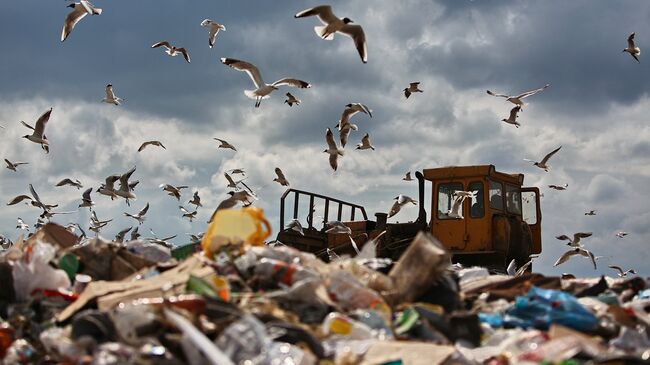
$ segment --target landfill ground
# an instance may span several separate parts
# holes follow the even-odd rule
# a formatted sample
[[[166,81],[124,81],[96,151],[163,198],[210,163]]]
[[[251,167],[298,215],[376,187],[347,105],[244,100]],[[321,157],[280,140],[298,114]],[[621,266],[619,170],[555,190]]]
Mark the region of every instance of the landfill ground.
[[[336,257],[329,263],[284,245],[219,235],[209,229],[202,242],[189,250],[173,250],[160,244],[138,240],[121,243],[95,238],[81,240],[61,226],[49,223],[35,234],[0,252],[0,356],[4,364],[304,364],[641,364],[650,362],[650,291],[647,279],[632,275],[624,278],[572,278],[549,277],[534,272],[517,275],[491,275],[485,268],[451,265],[450,255],[430,234],[420,232],[397,262],[377,258],[373,241],[363,246],[356,257]]]

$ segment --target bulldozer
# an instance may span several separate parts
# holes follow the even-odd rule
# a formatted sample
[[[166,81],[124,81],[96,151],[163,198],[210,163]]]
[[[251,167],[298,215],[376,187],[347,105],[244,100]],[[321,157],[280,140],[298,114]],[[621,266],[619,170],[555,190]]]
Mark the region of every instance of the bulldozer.
[[[376,246],[377,256],[397,260],[408,246],[419,231],[429,231],[453,256],[453,261],[466,265],[478,265],[503,272],[511,260],[515,260],[518,267],[529,261],[531,254],[539,254],[541,250],[541,224],[540,193],[537,187],[523,187],[524,175],[503,173],[496,170],[494,165],[476,165],[472,166],[456,166],[425,169],[415,173],[418,185],[418,215],[415,221],[404,223],[388,223],[388,213],[375,213],[375,220],[370,220],[363,206],[315,193],[293,189],[286,190],[280,200],[280,227],[285,227],[288,210],[292,208],[292,218],[298,220],[303,219],[307,223],[301,232],[296,229],[282,229],[277,236],[278,241],[303,251],[311,252],[326,261],[337,255],[355,255],[365,242],[378,237]],[[449,214],[458,191],[472,192],[472,198],[464,200],[457,216]],[[350,233],[327,233],[329,221],[340,221],[350,229]],[[428,217],[425,200],[425,187],[431,195]]]

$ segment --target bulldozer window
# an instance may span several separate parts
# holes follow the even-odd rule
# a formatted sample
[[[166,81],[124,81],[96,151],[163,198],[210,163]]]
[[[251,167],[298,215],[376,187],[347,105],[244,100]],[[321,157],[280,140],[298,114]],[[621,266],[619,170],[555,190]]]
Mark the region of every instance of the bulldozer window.
[[[489,191],[490,201],[490,208],[502,211],[504,209],[503,202],[503,187],[501,183],[494,181],[490,181]]]
[[[523,212],[523,219],[526,223],[530,225],[534,225],[538,223],[537,214],[537,207],[536,194],[531,191],[522,192]]]
[[[508,212],[516,214],[521,215],[521,193],[520,188],[514,185],[506,184],[506,207]]]
[[[437,213],[438,219],[450,219],[447,213],[449,212],[452,206],[454,198],[454,192],[463,190],[463,187],[462,183],[444,183],[438,185]]]
[[[470,217],[475,218],[482,218],[484,215],[484,191],[482,182],[473,182],[469,184],[468,191],[476,191],[476,199],[471,199],[470,204]]]

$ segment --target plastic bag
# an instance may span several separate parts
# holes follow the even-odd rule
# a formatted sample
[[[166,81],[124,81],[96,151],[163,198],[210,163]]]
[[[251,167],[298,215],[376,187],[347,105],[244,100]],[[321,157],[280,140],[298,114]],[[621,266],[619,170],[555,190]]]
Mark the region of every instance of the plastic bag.
[[[69,288],[71,284],[67,274],[64,270],[55,269],[48,264],[55,257],[56,251],[55,247],[49,244],[41,242],[36,242],[31,249],[31,253],[27,252],[22,260],[17,261],[13,267],[14,286],[18,300],[23,301],[27,300],[34,289],[48,289],[55,290],[59,288]]]
[[[263,245],[265,239],[271,235],[271,226],[264,216],[264,210],[252,207],[238,209],[224,209],[217,211],[204,236],[201,242],[201,246],[206,256],[212,258],[214,253],[219,250],[220,247],[229,243],[243,242],[247,245],[259,246]]]

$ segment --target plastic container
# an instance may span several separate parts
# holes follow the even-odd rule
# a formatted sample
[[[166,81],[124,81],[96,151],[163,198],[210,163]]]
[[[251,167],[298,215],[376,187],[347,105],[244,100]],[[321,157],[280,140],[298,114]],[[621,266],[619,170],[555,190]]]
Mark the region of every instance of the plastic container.
[[[201,242],[201,246],[206,256],[213,258],[214,252],[218,251],[220,247],[229,243],[235,243],[242,242],[247,245],[260,246],[264,244],[264,240],[271,235],[271,226],[264,216],[264,210],[252,207],[237,209],[224,209],[217,211],[204,236]]]

